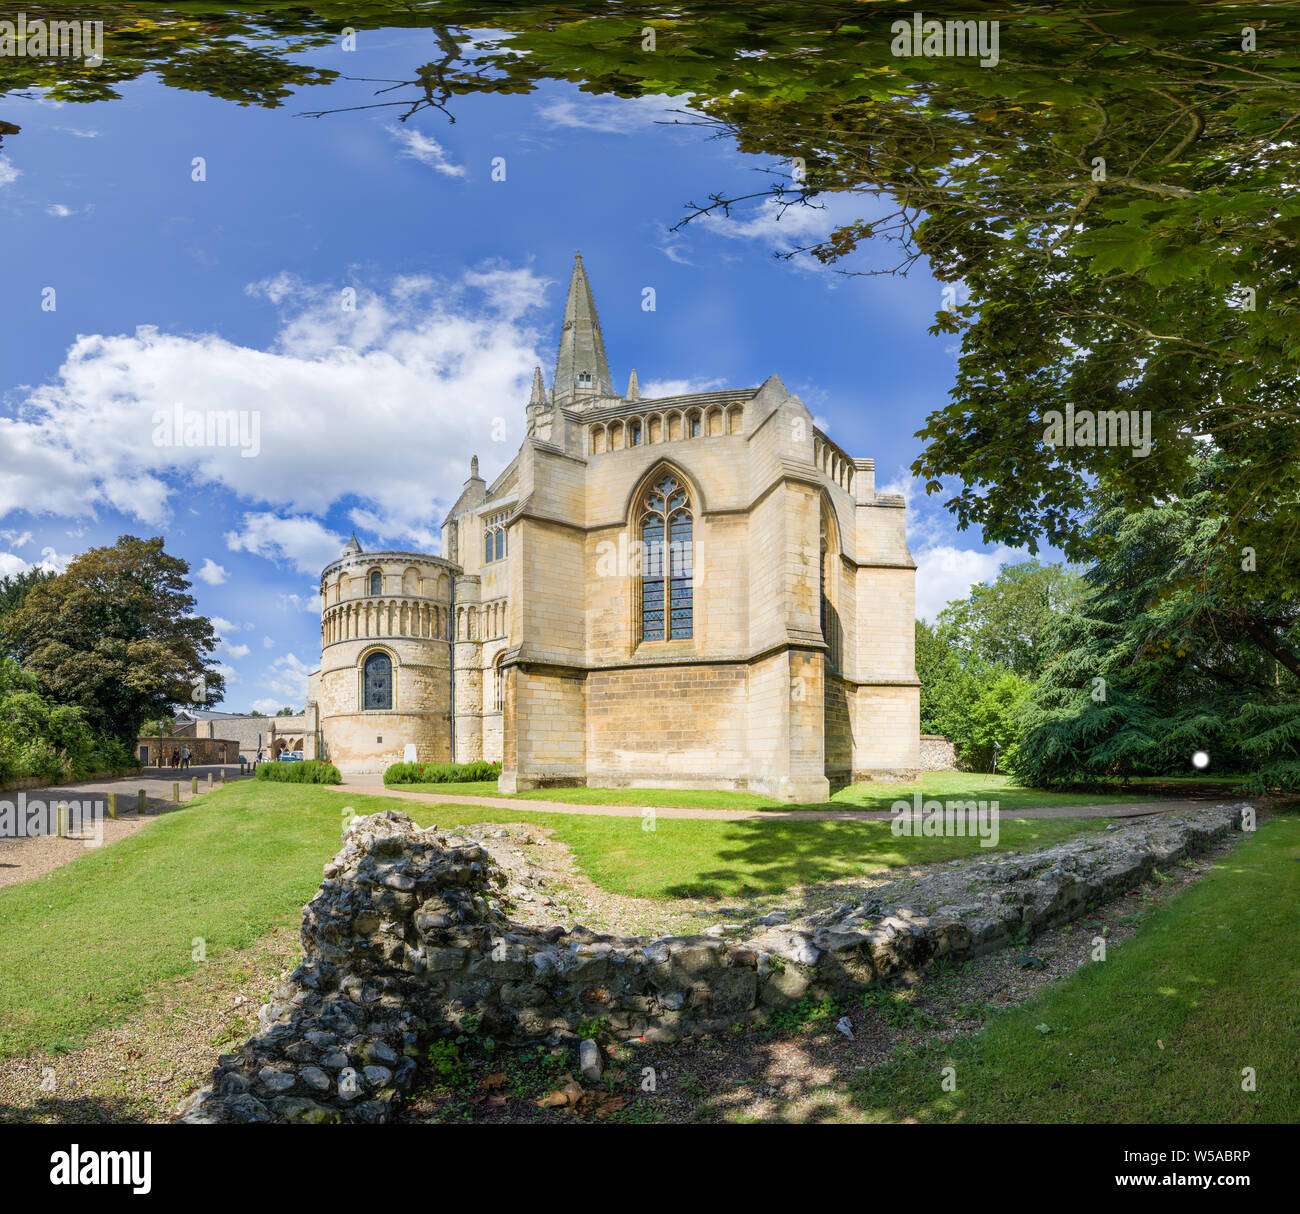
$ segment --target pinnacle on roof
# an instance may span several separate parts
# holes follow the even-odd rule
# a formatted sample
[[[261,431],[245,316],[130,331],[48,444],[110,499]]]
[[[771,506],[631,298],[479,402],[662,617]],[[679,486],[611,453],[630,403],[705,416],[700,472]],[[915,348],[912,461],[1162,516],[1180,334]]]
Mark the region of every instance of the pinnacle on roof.
[[[343,550],[342,555],[346,556],[351,555],[359,554],[363,551],[353,530],[350,540]]]
[[[540,366],[535,368],[529,403],[530,408],[545,408],[547,404],[547,396]]]

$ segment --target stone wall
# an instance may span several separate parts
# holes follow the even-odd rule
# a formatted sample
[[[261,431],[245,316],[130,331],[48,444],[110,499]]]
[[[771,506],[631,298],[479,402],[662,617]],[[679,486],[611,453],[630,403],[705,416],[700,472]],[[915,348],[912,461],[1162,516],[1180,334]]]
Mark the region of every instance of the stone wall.
[[[943,771],[956,770],[957,766],[954,743],[942,735],[920,735],[920,754],[922,771]]]
[[[760,1018],[807,995],[821,1000],[922,972],[938,958],[961,960],[1005,946],[1023,932],[1034,936],[1138,885],[1155,871],[1228,834],[1241,820],[1241,807],[1220,806],[1106,829],[1048,849],[962,861],[877,887],[868,902],[843,904],[735,941],[711,935],[655,939],[600,936],[585,929],[520,925],[507,919],[503,871],[478,842],[417,828],[405,815],[391,810],[350,823],[342,850],[326,865],[321,889],[304,911],[303,963],[281,983],[260,1015],[261,1031],[238,1051],[220,1057],[208,1085],[179,1114],[188,1122],[386,1122],[415,1077],[420,1052],[440,1034],[474,1029],[503,1042],[575,1041],[578,1024],[603,1016],[613,1034],[625,1039],[668,1040]]]

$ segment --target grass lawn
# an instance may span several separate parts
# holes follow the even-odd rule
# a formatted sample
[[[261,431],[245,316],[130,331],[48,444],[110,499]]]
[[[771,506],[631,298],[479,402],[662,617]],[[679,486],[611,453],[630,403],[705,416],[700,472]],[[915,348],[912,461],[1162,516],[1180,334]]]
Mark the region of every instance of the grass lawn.
[[[1028,788],[1016,784],[1010,776],[959,772],[926,773],[919,784],[856,784],[836,792],[828,803],[796,805],[753,793],[701,790],[570,788],[535,790],[512,794],[516,798],[578,804],[702,808],[768,809],[796,811],[856,808],[889,811],[897,800],[910,801],[918,791],[925,797],[998,801],[1001,809],[1013,809],[1117,803],[1154,798],[1150,793],[1064,793]],[[403,790],[446,795],[498,796],[495,781],[439,784],[414,784],[398,786]],[[1195,781],[1189,781],[1188,795],[1195,795]]]
[[[92,1029],[124,1019],[154,985],[192,972],[194,938],[203,938],[209,959],[249,944],[278,926],[293,926],[320,882],[322,865],[337,850],[344,805],[359,813],[398,807],[421,823],[450,828],[478,821],[510,821],[518,812],[475,805],[428,805],[307,786],[241,781],[187,803],[116,843],[43,876],[0,891],[0,1057],[70,1047]],[[977,839],[894,839],[887,823],[845,822],[659,820],[656,832],[642,831],[641,819],[530,813],[527,820],[551,828],[572,847],[587,876],[612,893],[655,898],[709,894],[733,898],[905,863],[951,858],[977,851]],[[1045,844],[1105,822],[1046,819],[1001,823],[1002,849]]]
[[[870,1120],[940,1122],[1294,1122],[1300,1119],[1300,1075],[1294,1061],[1300,1037],[1300,953],[1300,817],[1287,815],[1266,823],[1188,892],[1157,910],[1134,938],[1049,989],[1042,997],[994,1019],[982,1033],[958,1043],[925,1049],[886,1068],[861,1073],[854,1084],[854,1102]],[[955,1067],[957,1091],[946,1093],[939,1088],[941,1067]],[[1255,1069],[1257,1091],[1242,1091],[1244,1067]]]

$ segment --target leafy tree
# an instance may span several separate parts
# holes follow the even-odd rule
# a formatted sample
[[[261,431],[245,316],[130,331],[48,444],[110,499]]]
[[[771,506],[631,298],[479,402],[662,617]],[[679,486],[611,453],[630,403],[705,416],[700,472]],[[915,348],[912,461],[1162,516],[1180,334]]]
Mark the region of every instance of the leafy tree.
[[[1063,566],[1030,560],[1021,563],[1002,565],[994,582],[974,585],[967,599],[950,603],[938,616],[938,632],[971,662],[999,666],[1029,679],[1037,678],[1049,657],[1044,648],[1047,631],[1058,615],[1076,605],[1086,590],[1083,578]]]
[[[97,741],[80,708],[56,705],[40,694],[35,676],[25,671],[10,657],[0,660],[0,781],[32,777],[59,780],[87,774],[96,764]]]
[[[1133,514],[1113,505],[1095,519],[1096,543],[1103,554],[1087,572],[1090,598],[1056,625],[1052,640],[1061,655],[1047,667],[1026,712],[1026,736],[1017,758],[1017,775],[1036,784],[1084,783],[1136,774],[1186,774],[1194,751],[1208,752],[1212,771],[1244,773],[1247,791],[1300,787],[1300,601],[1292,591],[1242,593],[1237,584],[1259,574],[1251,559],[1217,560],[1206,567],[1205,549],[1223,525],[1215,484],[1218,473],[1210,459],[1179,500]]]
[[[29,570],[0,578],[0,639],[3,635],[3,619],[22,605],[33,586],[49,580],[54,576],[52,572],[36,567]]]
[[[123,536],[114,546],[91,549],[74,559],[63,574],[33,587],[22,607],[3,620],[4,640],[26,669],[37,675],[42,691],[61,704],[81,706],[93,731],[130,746],[144,720],[168,714],[181,703],[213,703],[225,687],[221,675],[206,666],[206,657],[215,647],[216,635],[210,621],[193,613],[195,599],[189,594],[188,563],[165,553],[162,540]]]
[[[818,206],[831,195],[857,199],[860,214],[803,252],[859,273],[855,252],[895,244],[897,261],[865,272],[905,272],[922,257],[952,290],[936,311],[935,330],[961,333],[962,352],[951,404],[931,416],[914,470],[963,523],[1032,553],[1046,539],[1078,561],[1094,557],[1089,519],[1098,498],[1138,509],[1172,499],[1195,469],[1207,440],[1228,457],[1215,488],[1220,531],[1206,538],[1204,562],[1242,536],[1267,560],[1250,592],[1282,584],[1300,517],[1300,428],[1293,424],[1300,383],[1294,352],[1300,333],[1300,197],[1294,181],[1294,115],[1300,87],[1300,30],[1279,5],[1211,0],[1195,4],[953,0],[941,18],[999,22],[999,62],[987,67],[978,56],[902,54],[892,22],[912,18],[908,8],[855,2],[631,4],[628,0],[510,7],[457,0],[420,0],[401,6],[284,2],[253,10],[129,4],[96,6],[106,25],[106,65],[91,69],[80,60],[0,57],[0,90],[45,87],[60,102],[115,97],[113,84],[151,71],[166,83],[248,104],[279,105],[292,88],[336,78],[304,64],[344,28],[428,27],[435,52],[401,79],[369,82],[375,107],[390,107],[401,121],[433,109],[453,120],[455,99],[470,94],[523,94],[550,80],[624,98],[669,95],[745,152],[771,157],[770,185],[736,197],[713,193],[682,222],[758,197],[785,206]],[[1145,459],[1123,446],[1058,447],[1045,442],[1045,411],[1149,411],[1154,445]],[[65,16],[51,6],[27,5],[29,16]]]
[[[279,708],[275,714],[276,717],[295,717],[299,712],[291,707],[286,706]]]
[[[967,711],[975,696],[977,683],[975,676],[963,663],[960,655],[941,632],[923,620],[917,620],[915,625],[917,674],[920,682],[920,724],[922,733],[942,734],[955,742],[955,735],[964,732],[963,722]]]
[[[1003,671],[981,681],[965,720],[961,738],[961,750],[973,768],[978,771],[1015,770],[1018,744],[1022,736],[1022,711],[1033,687],[1031,682],[1012,671]]]

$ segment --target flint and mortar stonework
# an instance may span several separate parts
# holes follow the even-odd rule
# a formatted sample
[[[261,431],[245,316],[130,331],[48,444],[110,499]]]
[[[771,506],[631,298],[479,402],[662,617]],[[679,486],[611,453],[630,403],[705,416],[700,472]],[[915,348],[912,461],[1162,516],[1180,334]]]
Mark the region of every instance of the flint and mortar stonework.
[[[921,763],[923,771],[941,771],[956,770],[957,766],[954,743],[942,735],[924,735],[920,736],[920,747]]]
[[[385,1122],[411,1087],[422,1052],[442,1034],[476,1031],[504,1043],[577,1044],[579,1026],[601,1016],[615,1037],[660,1042],[760,1019],[803,998],[828,999],[919,976],[940,958],[956,962],[1023,941],[1072,920],[1241,827],[1244,806],[1221,806],[1114,827],[1038,851],[964,860],[878,886],[867,901],[844,904],[784,923],[773,922],[751,938],[690,937],[624,938],[510,921],[506,874],[480,842],[416,827],[406,815],[392,810],[350,822],[341,851],[325,866],[323,885],[303,914],[303,963],[282,982],[259,1016],[260,1032],[238,1050],[220,1057],[209,1082],[179,1113],[188,1122]]]
[[[592,293],[580,255],[573,267],[552,388],[535,372],[524,443],[491,484],[479,475],[478,458],[442,527],[442,557],[362,550],[356,541],[322,573],[322,666],[309,682],[309,702],[319,709],[320,754],[346,771],[376,771],[412,752],[418,760],[502,761],[502,792],[547,786],[697,787],[754,791],[793,801],[818,801],[849,781],[914,779],[921,770],[918,685],[914,665],[914,565],[906,544],[904,500],[875,490],[872,460],[851,457],[815,426],[807,407],[774,375],[757,387],[642,400],[635,371],[623,396],[613,388]],[[655,582],[642,531],[656,488],[671,483],[681,495],[671,535],[686,535],[670,590]],[[364,709],[364,663],[379,650],[392,662],[393,708]]]

